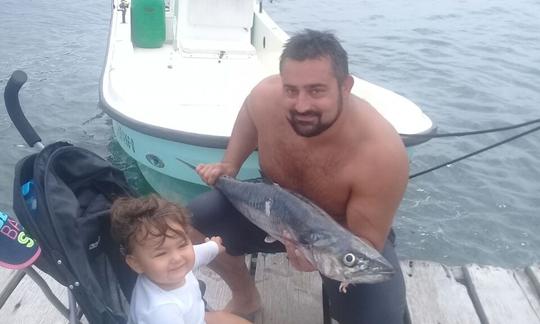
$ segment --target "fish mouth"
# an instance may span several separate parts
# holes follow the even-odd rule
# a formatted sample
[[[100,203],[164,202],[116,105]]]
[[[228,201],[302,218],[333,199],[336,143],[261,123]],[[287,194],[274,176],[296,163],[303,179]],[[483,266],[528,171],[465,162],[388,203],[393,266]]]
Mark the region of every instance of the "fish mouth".
[[[371,272],[376,273],[383,274],[387,274],[391,275],[395,273],[395,271],[394,266],[387,261],[384,257],[381,258],[373,259],[371,264],[370,265]]]
[[[350,283],[376,283],[386,281],[393,277],[396,272],[393,266],[389,264],[384,260],[381,262],[375,261],[375,264],[371,264],[369,268],[364,270],[358,271],[350,276],[353,277]]]
[[[382,264],[376,263],[378,264],[372,264],[370,267],[362,269],[356,269],[352,271],[346,271],[339,275],[332,279],[353,284],[376,283],[386,281],[392,278],[396,272],[393,266],[386,266],[383,262]]]
[[[373,271],[372,274],[374,276],[379,276],[391,278],[396,272],[394,268],[392,267],[390,268],[386,268],[379,270]]]
[[[388,271],[365,273],[354,279],[346,280],[344,281],[351,283],[351,284],[372,283],[378,283],[383,282],[389,280],[394,276],[395,272],[396,271],[390,270],[386,270]]]
[[[390,278],[391,277],[395,274],[395,270],[391,269],[388,270],[376,272],[372,275],[376,275],[388,277]]]
[[[395,270],[392,268],[385,268],[381,269],[375,269],[366,273],[367,276],[392,276],[395,274]]]

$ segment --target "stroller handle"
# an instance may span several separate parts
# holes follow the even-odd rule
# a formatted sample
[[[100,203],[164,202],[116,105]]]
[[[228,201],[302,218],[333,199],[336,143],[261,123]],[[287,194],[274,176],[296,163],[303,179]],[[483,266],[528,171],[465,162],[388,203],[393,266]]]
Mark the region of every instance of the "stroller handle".
[[[42,147],[41,139],[32,126],[28,121],[21,108],[18,95],[21,88],[27,81],[27,74],[20,70],[16,70],[12,74],[4,90],[4,99],[6,108],[9,116],[12,121],[21,135],[29,146],[32,147],[37,143]]]

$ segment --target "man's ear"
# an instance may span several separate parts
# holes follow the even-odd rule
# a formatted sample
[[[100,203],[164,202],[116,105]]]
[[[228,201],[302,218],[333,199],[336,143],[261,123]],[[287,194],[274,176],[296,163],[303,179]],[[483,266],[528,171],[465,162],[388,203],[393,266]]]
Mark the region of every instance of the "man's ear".
[[[351,91],[354,84],[354,80],[352,76],[351,75],[347,75],[342,85],[342,89],[345,93],[346,94],[350,94]]]
[[[143,271],[142,267],[138,261],[138,259],[134,256],[130,254],[128,254],[125,259],[129,267],[134,271],[139,274],[143,273]]]

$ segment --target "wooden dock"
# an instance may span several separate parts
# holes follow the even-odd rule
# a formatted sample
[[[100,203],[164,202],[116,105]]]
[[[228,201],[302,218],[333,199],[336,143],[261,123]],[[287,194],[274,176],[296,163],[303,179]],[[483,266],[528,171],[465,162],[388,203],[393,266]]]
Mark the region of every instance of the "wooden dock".
[[[438,263],[423,261],[402,261],[401,265],[403,270],[407,288],[408,322],[414,324],[540,324],[540,263],[523,268],[511,269],[490,266],[468,265],[456,267],[448,267]],[[254,274],[256,283],[261,293],[263,301],[263,309],[256,317],[255,324],[322,324],[321,282],[317,273],[300,273],[291,268],[283,255],[268,255],[260,254],[254,262],[256,266]],[[67,323],[66,319],[48,301],[32,279],[17,272],[0,269],[0,322],[13,324],[50,323]],[[217,309],[222,308],[230,296],[230,292],[217,275],[208,269],[200,269],[197,273],[198,277],[206,282],[207,290],[205,297],[212,308]],[[67,304],[66,289],[47,277],[52,290],[63,302]],[[12,292],[10,288],[17,286]]]

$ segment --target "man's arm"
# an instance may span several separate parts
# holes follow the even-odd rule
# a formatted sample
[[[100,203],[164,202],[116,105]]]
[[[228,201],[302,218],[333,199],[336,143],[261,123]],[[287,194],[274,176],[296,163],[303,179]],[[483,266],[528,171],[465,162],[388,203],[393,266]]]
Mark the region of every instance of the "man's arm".
[[[249,110],[250,94],[244,102],[237,116],[229,142],[222,161],[218,163],[205,164],[201,164],[197,166],[196,170],[203,181],[212,186],[220,175],[236,176],[241,167],[244,162],[257,146],[257,130],[251,118]]]
[[[346,216],[347,226],[353,233],[369,242],[378,250],[382,252],[395,215],[405,192],[408,180],[408,159],[406,151],[401,142],[393,140],[391,145],[378,145],[371,154],[372,159],[355,165],[364,165],[361,171],[357,171],[354,177],[351,194],[347,205]]]
[[[257,146],[257,130],[251,116],[249,104],[251,103],[250,97],[254,94],[250,94],[245,100],[239,112],[224,156],[222,162],[231,165],[235,170],[235,175],[249,155],[254,151]]]

